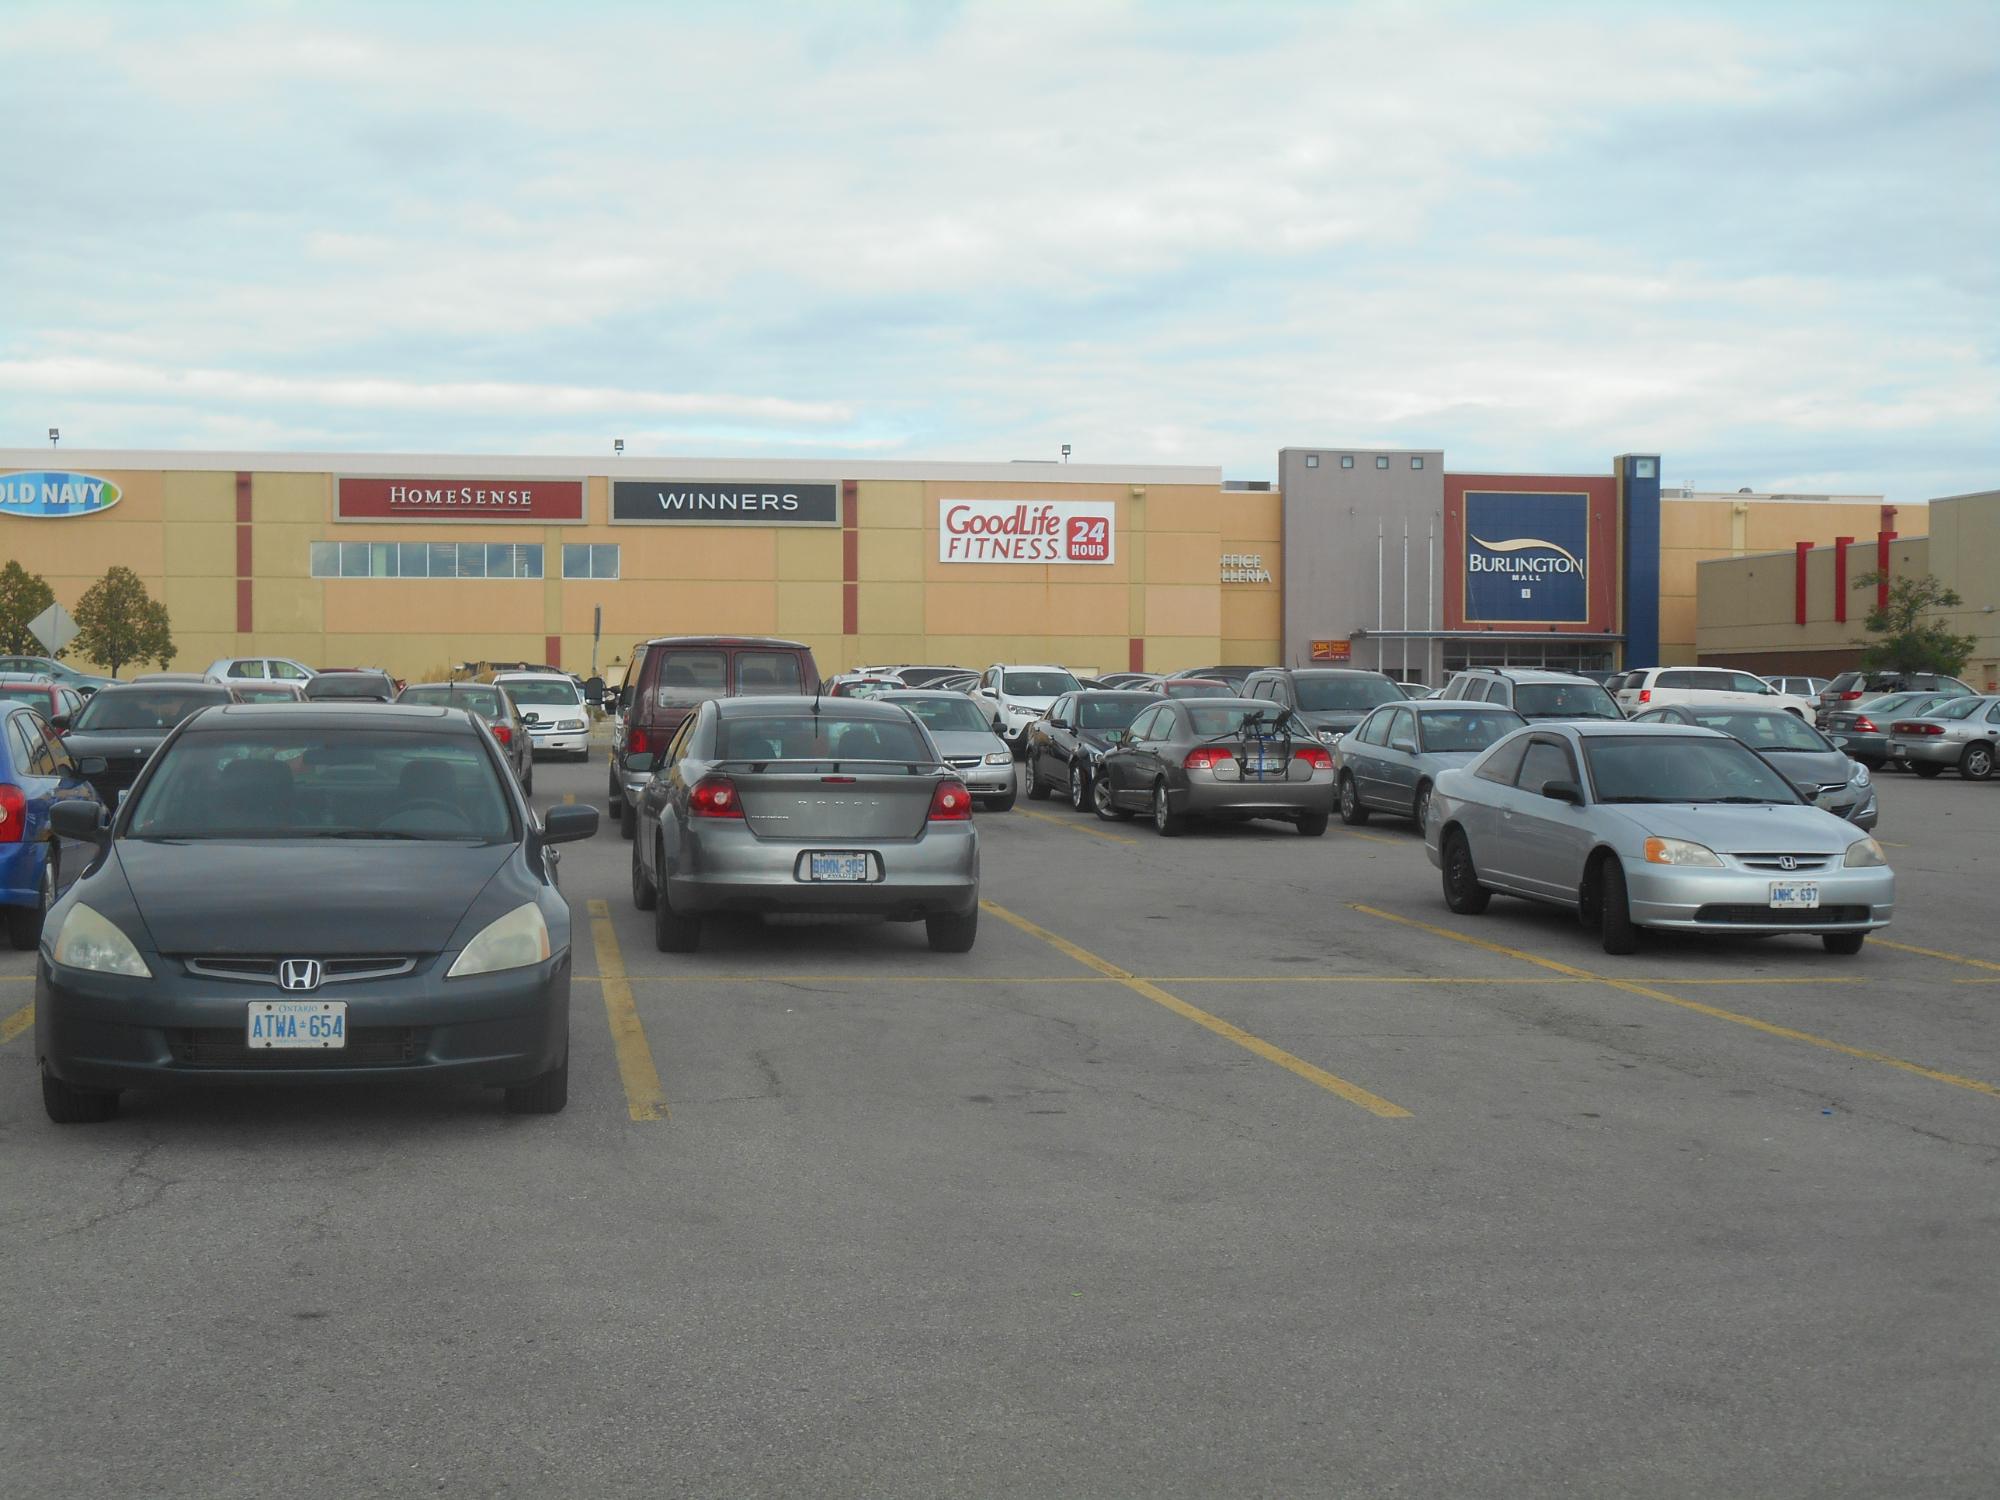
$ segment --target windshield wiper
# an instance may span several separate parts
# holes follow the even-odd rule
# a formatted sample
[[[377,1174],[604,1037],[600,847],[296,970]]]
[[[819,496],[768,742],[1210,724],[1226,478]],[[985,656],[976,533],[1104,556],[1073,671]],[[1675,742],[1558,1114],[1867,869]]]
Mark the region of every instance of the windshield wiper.
[[[371,830],[345,829],[341,830],[324,830],[311,833],[308,837],[315,839],[342,839],[361,840],[374,839],[420,841],[427,841],[429,836],[398,830]],[[473,837],[469,835],[444,835],[448,838]]]
[[[1686,802],[1693,803],[1699,799],[1665,797],[1646,795],[1631,795],[1627,796],[1602,796],[1597,799],[1602,804],[1665,804]]]
[[[1709,800],[1725,804],[1754,805],[1784,805],[1783,799],[1740,795],[1733,795]]]

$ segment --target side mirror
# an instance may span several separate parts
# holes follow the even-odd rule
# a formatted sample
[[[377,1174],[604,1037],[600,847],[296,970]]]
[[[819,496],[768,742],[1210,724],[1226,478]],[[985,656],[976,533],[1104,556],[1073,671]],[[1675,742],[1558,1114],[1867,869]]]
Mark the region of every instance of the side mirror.
[[[1122,744],[1126,741],[1127,731],[1122,728],[1114,728],[1106,731],[1104,737],[1107,744],[1113,745]]]
[[[1404,737],[1399,737],[1391,740],[1389,747],[1402,753],[1417,754],[1417,746],[1414,740]]]
[[[50,827],[60,836],[71,839],[102,844],[109,835],[109,821],[99,804],[78,799],[58,801],[50,810]]]
[[[59,735],[68,731],[71,725],[72,716],[67,714],[55,715],[49,722],[50,727]]]
[[[549,808],[543,816],[541,842],[548,845],[586,840],[595,836],[599,830],[600,815],[597,806],[585,804],[564,805]]]
[[[86,778],[105,774],[108,770],[108,762],[104,757],[88,756],[76,760],[74,764],[78,775]]]
[[[1004,735],[1006,726],[1003,715],[995,713],[991,721],[991,728],[994,733]]]
[[[541,718],[538,712],[524,711],[521,716],[524,723],[530,725],[535,725],[541,723]]]
[[[1583,806],[1583,794],[1579,784],[1568,780],[1550,780],[1544,782],[1540,790],[1543,797],[1564,802],[1577,807]]]

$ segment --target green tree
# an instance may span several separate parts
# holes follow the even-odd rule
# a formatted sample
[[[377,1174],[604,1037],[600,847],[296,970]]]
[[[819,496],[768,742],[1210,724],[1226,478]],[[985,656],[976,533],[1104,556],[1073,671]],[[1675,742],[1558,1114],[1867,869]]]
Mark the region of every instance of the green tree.
[[[1962,598],[1931,574],[1898,576],[1890,581],[1886,604],[1878,605],[1865,619],[1865,628],[1875,639],[1864,644],[1862,667],[1873,670],[1959,674],[1978,643],[1976,636],[1954,634],[1937,615],[1960,606]],[[1879,587],[1886,575],[1873,571],[1855,580],[1863,587]]]
[[[53,591],[41,575],[29,573],[17,560],[9,560],[0,571],[0,655],[51,655],[29,629],[29,623],[56,601]]]
[[[114,566],[85,592],[72,612],[78,631],[74,645],[87,657],[107,667],[115,678],[121,665],[158,659],[163,667],[172,660],[174,649],[166,608],[151,598],[140,578],[127,567]]]

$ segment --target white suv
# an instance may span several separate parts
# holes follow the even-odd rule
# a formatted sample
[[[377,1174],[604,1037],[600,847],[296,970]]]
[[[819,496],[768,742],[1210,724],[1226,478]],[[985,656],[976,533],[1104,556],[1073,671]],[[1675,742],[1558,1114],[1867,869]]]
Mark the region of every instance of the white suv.
[[[225,658],[213,662],[204,674],[208,679],[223,682],[246,680],[276,680],[303,683],[315,675],[314,670],[289,658]]]
[[[1080,690],[1078,679],[1065,668],[1057,665],[995,664],[986,670],[972,695],[995,722],[993,728],[1019,756],[1024,752],[1027,727],[1044,715],[1057,697]]]
[[[1763,679],[1748,672],[1712,667],[1649,668],[1626,673],[1615,698],[1628,715],[1673,703],[1737,703],[1782,710],[1810,722],[1816,708],[1812,700],[1779,692]]]
[[[512,672],[495,674],[491,680],[511,697],[527,724],[533,754],[588,760],[589,720],[581,690],[574,678],[564,673]]]

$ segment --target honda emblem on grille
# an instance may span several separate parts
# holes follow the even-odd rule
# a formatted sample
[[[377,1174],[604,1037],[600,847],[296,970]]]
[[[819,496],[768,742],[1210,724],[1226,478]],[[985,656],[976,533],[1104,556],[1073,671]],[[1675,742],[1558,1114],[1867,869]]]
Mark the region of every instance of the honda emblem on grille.
[[[314,991],[322,981],[322,964],[317,960],[286,960],[280,964],[279,973],[281,987],[288,991]]]
[[[1797,867],[1797,861],[1792,855],[1781,855],[1778,861],[1779,867],[1786,871],[1794,871]]]

